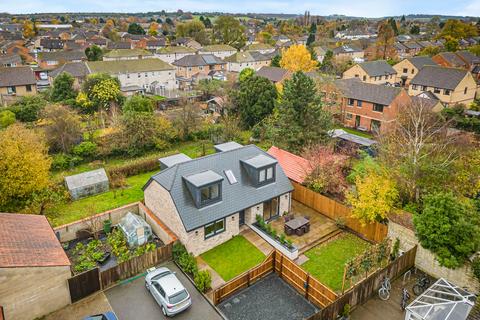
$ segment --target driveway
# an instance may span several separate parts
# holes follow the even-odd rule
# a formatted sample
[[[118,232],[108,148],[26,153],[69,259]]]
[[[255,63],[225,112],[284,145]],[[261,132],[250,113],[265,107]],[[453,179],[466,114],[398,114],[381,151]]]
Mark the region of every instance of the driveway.
[[[127,283],[118,285],[115,287],[106,291],[105,294],[111,306],[119,319],[124,320],[137,319],[148,320],[169,319],[163,316],[161,309],[154,299],[145,287],[144,277],[143,276]],[[175,271],[178,278],[190,294],[192,299],[192,306],[188,309],[174,318],[181,320],[219,320],[223,319],[217,312],[196,289],[193,285],[177,267],[173,262],[169,262],[161,266],[167,266],[170,270]]]
[[[271,274],[254,284],[248,288],[241,291],[224,301],[219,306],[220,309],[227,318],[231,320],[300,320],[308,318],[318,310],[293,288],[275,274]]]

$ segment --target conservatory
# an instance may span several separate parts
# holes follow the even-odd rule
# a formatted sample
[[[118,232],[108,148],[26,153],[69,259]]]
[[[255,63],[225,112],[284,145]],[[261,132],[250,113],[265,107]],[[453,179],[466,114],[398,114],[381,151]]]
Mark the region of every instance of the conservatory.
[[[465,320],[473,306],[475,301],[475,296],[472,294],[450,283],[444,279],[442,277],[412,302],[406,309],[406,313],[405,320]]]

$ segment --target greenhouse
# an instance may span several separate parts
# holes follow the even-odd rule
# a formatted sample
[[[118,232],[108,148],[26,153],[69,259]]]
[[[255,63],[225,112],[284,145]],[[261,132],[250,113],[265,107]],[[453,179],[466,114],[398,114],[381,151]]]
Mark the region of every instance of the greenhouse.
[[[65,177],[66,186],[73,200],[75,200],[92,195],[108,191],[109,189],[109,180],[105,171],[102,167],[101,169],[94,170],[70,176]]]
[[[442,277],[412,302],[406,309],[406,313],[405,320],[465,320],[473,306],[475,301],[475,296],[472,294],[450,283],[444,279]]]
[[[130,212],[129,212],[119,221],[118,226],[124,234],[127,240],[128,245],[131,247],[139,246],[144,244],[151,240],[153,235],[152,230],[149,224],[141,217]]]

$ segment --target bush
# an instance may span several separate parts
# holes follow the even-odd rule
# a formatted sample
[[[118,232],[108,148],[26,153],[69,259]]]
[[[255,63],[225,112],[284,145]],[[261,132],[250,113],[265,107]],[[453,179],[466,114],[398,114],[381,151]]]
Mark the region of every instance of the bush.
[[[77,156],[73,156],[61,153],[53,156],[53,158],[51,168],[54,170],[62,170],[74,167],[84,160],[81,157]]]
[[[74,147],[73,150],[73,154],[80,157],[87,158],[91,158],[95,156],[96,154],[97,149],[97,145],[93,142],[89,141],[84,141]]]
[[[178,264],[183,271],[191,275],[191,276],[195,276],[198,272],[198,268],[196,260],[193,254],[187,252],[186,248],[180,243],[176,243],[173,248],[173,257],[174,261]]]
[[[194,278],[195,285],[202,293],[206,293],[211,287],[211,284],[212,280],[211,275],[208,270],[198,271]]]
[[[159,169],[159,165],[158,158],[152,158],[136,160],[120,166],[110,168],[108,171],[108,175],[116,175],[120,174],[126,177],[137,175],[142,173],[149,172],[154,170]]]
[[[15,123],[16,120],[15,115],[12,111],[8,110],[3,110],[5,111],[0,111],[0,129],[1,129],[5,128],[14,123]]]
[[[22,122],[30,122],[37,121],[40,113],[45,107],[47,105],[47,101],[39,95],[35,95],[33,96],[27,96],[23,97],[10,107],[9,108],[15,115],[18,120]]]
[[[479,258],[478,256],[474,258],[471,265],[473,273],[477,279],[478,280],[480,281],[480,256]]]

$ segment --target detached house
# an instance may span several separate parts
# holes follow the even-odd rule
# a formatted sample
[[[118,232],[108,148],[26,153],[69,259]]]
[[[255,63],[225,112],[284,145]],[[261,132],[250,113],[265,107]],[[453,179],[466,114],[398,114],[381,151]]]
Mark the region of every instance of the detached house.
[[[88,60],[83,50],[75,50],[73,51],[63,51],[47,52],[39,53],[37,60],[40,67],[46,69],[50,69],[68,62],[79,62]]]
[[[30,67],[7,67],[3,68],[0,68],[0,101],[4,100],[5,96],[21,96],[32,95],[37,93],[36,83],[36,79],[34,73]]]
[[[231,56],[224,59],[224,61],[228,62],[227,70],[233,72],[241,72],[243,69],[248,68],[254,69],[256,71],[261,68],[265,66],[269,66],[271,61],[272,60],[261,53],[256,51],[245,51],[243,52],[237,52]]]
[[[424,66],[429,65],[433,66],[437,65],[435,61],[431,58],[427,56],[418,56],[416,57],[406,58],[393,66],[393,67],[397,73],[397,77],[396,82],[400,82],[402,86],[409,86],[410,82],[418,73]]]
[[[216,146],[217,153],[192,160],[186,160],[181,156],[179,162],[167,161],[168,167],[150,178],[144,188],[145,205],[176,234],[189,252],[198,255],[230,239],[239,233],[241,225],[254,223],[257,215],[261,215],[266,221],[290,211],[292,185],[275,158],[254,145],[242,146],[234,142]]]
[[[156,51],[155,56],[156,57],[170,64],[188,55],[192,55],[196,53],[198,51],[197,50],[189,47],[181,46],[170,46],[172,47],[167,47],[159,49]]]
[[[411,81],[408,91],[409,95],[416,96],[422,93],[428,93],[434,96],[443,103],[449,106],[452,106],[456,104],[463,104],[467,106],[474,101],[477,85],[471,73],[467,70],[455,68],[449,68],[438,66],[424,66]]]
[[[156,94],[166,94],[161,91],[170,91],[178,88],[175,76],[175,68],[171,65],[159,59],[151,58],[152,59],[130,60],[104,61],[97,61],[87,62],[87,67],[90,73],[107,73],[118,78],[121,84],[121,89],[126,95],[138,92],[152,92]]]
[[[237,52],[237,49],[229,45],[221,44],[215,44],[217,45],[212,45],[204,46],[203,48],[199,50],[199,54],[213,55],[219,58],[223,59],[232,55]]]
[[[382,133],[388,130],[389,124],[394,121],[398,113],[399,106],[409,102],[410,98],[404,89],[395,87],[365,83],[356,78],[337,80],[336,84],[338,88],[342,93],[342,99],[341,106],[343,117],[342,121],[346,126],[356,128],[363,131],[371,131],[377,133]]]
[[[365,62],[364,61],[364,55],[365,55],[363,50],[353,47],[354,46],[342,45],[344,46],[340,46],[333,49],[333,54],[335,59],[340,61],[351,60],[357,63]]]
[[[177,72],[177,76],[182,77],[189,79],[194,77],[198,79],[202,77],[209,78],[213,73],[217,72],[226,71],[226,62],[219,58],[213,55],[204,55],[197,54],[193,55],[188,55],[174,62],[173,64],[176,68]]]
[[[397,72],[384,60],[379,60],[375,61],[372,61],[360,63],[355,65],[343,73],[343,79],[359,78],[362,82],[373,84],[379,84],[394,83],[396,79]]]

